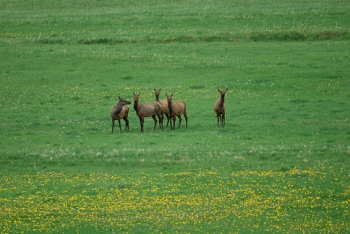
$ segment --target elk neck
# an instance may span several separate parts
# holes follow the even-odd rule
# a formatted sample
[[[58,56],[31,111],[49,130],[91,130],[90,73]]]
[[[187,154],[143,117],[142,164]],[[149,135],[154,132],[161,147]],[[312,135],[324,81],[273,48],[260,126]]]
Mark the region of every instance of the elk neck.
[[[117,104],[115,112],[115,114],[120,114],[121,110],[122,112],[123,104]]]
[[[168,108],[170,113],[174,112],[173,111],[173,108],[172,101],[168,101]]]
[[[134,99],[134,109],[137,113],[138,111],[138,101],[135,101]]]
[[[156,102],[159,102],[159,93],[156,92],[155,94],[156,98]]]
[[[222,106],[223,106],[224,102],[224,96],[222,96],[220,97],[220,101],[219,105]]]

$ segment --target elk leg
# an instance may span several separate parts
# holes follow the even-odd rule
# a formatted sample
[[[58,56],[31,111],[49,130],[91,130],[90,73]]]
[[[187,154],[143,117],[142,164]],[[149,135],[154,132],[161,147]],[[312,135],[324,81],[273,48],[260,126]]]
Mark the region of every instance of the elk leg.
[[[159,121],[159,125],[162,130],[163,128],[163,115],[159,115],[158,117]]]
[[[172,121],[173,123],[172,118],[170,115],[169,119],[171,130],[172,128]]]
[[[112,132],[113,134],[114,124],[114,119],[112,119]]]
[[[180,128],[182,120],[181,115],[178,116],[179,121],[179,125],[178,128]]]
[[[167,128],[170,121],[171,123],[171,119],[169,114],[166,114],[167,120],[167,126],[166,124]]]
[[[152,115],[152,117],[154,121],[154,129],[152,130],[155,130],[157,124],[157,120],[155,116],[156,115]]]
[[[118,119],[118,121],[121,134],[122,132],[120,119]]]
[[[184,115],[186,122],[186,130],[188,127],[188,120],[187,113],[184,113]]]
[[[126,125],[125,130],[125,131],[129,131],[129,122],[127,118],[126,117],[122,118],[124,119]]]
[[[172,128],[171,129],[175,130],[176,122],[176,117],[175,115],[172,119],[173,123],[172,124]]]
[[[144,132],[144,118],[140,117],[139,118],[140,120],[141,132]]]

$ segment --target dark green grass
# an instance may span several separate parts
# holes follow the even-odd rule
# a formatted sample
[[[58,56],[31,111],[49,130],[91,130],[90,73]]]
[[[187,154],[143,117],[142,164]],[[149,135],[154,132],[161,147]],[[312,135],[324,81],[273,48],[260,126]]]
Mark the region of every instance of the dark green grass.
[[[167,167],[167,163],[183,166],[201,154],[227,152],[231,155],[243,156],[268,166],[271,160],[283,160],[285,155],[291,157],[288,167],[299,166],[299,160],[294,161],[295,157],[305,157],[309,155],[315,159],[322,155],[337,153],[343,154],[341,161],[347,160],[349,133],[347,127],[348,105],[347,52],[342,49],[348,42],[317,42],[304,44],[305,43],[245,43],[233,44],[211,43],[209,48],[206,43],[186,44],[152,45],[94,46],[41,46],[27,45],[20,48],[9,46],[3,49],[8,57],[3,63],[2,93],[4,97],[2,104],[2,151],[6,154],[14,154],[19,164],[27,154],[37,155],[39,161],[38,165],[49,169],[52,163],[59,167],[61,161],[73,166],[88,164],[85,157],[91,157],[89,161],[100,161],[102,169],[106,157],[117,149],[126,159],[123,163],[119,157],[115,159],[117,165],[125,163],[138,164],[138,159],[130,160],[138,154],[149,156],[147,167],[152,166],[155,161]],[[132,92],[141,92],[141,101],[154,101],[153,88],[162,88],[164,98],[166,93],[174,92],[174,98],[186,100],[189,117],[189,129],[185,130],[183,121],[181,129],[171,132],[169,128],[152,130],[153,120],[147,119],[145,124],[146,132],[141,134],[138,120],[131,104],[130,117],[130,132],[121,134],[117,131],[111,135],[109,108],[115,104],[119,95],[132,101]],[[228,108],[225,128],[217,128],[213,104],[219,96],[217,90],[221,86],[230,88],[226,98]],[[159,160],[164,154],[189,155],[185,161]],[[62,152],[71,159],[62,158],[56,162],[46,162]],[[205,157],[194,162],[210,164],[217,159]],[[2,168],[12,170],[5,162]],[[226,164],[225,156],[218,165]],[[275,159],[270,157],[278,153]],[[23,58],[22,53],[28,53]]]

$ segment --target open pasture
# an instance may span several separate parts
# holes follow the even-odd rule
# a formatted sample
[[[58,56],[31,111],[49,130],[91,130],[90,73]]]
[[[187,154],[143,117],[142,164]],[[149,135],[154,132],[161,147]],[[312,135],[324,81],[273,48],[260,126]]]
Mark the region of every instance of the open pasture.
[[[350,84],[349,1],[343,1],[208,1],[61,1],[36,0],[32,1],[0,1],[0,8],[0,210],[0,233],[141,233],[228,233],[261,232],[286,233],[346,233],[349,229],[350,122]],[[173,94],[173,100],[183,99],[187,104],[188,129],[184,123],[174,131],[167,127],[153,129],[153,118],[145,118],[144,133],[140,132],[140,123],[133,107],[133,93],[140,93],[140,102],[151,102],[155,100],[154,89],[161,89],[160,99],[166,99],[166,93]],[[126,122],[121,121],[123,133],[117,126],[111,134],[110,108],[118,103],[118,96],[131,102],[129,114],[129,132],[124,131]],[[227,89],[225,127],[218,127],[214,104],[220,96],[217,89]]]

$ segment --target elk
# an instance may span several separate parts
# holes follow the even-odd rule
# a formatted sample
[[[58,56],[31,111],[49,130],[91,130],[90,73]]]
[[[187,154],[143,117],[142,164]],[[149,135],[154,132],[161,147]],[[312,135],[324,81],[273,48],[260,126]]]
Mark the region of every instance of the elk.
[[[217,126],[219,126],[221,125],[223,128],[225,124],[225,115],[226,105],[224,101],[225,95],[225,94],[228,90],[228,88],[225,89],[227,90],[222,90],[218,89],[218,91],[220,94],[220,98],[217,100],[216,101],[214,105],[214,111],[216,112],[217,118]]]
[[[162,113],[163,114],[165,114],[167,118],[167,125],[165,126],[168,126],[170,119],[170,114],[168,106],[168,103],[166,99],[162,100],[159,100],[160,93],[161,89],[158,90],[154,89],[156,99],[156,103],[157,102],[161,105]]]
[[[156,116],[158,117],[160,128],[164,129],[163,128],[163,122],[161,106],[158,102],[147,102],[139,103],[139,99],[140,93],[138,94],[133,93],[134,103],[134,108],[136,112],[136,115],[139,117],[141,129],[141,132],[144,132],[144,118],[147,117],[152,117],[154,121],[154,130],[156,127],[157,121]]]
[[[182,100],[178,100],[173,102],[172,100],[173,92],[170,96],[166,94],[170,116],[170,121],[171,129],[175,130],[175,126],[176,118],[177,116],[179,119],[179,127],[177,128],[180,128],[181,122],[182,120],[181,115],[183,114],[185,118],[186,122],[186,129],[188,126],[188,121],[186,109],[186,103]]]
[[[119,100],[118,104],[111,107],[111,112],[110,110],[112,121],[112,132],[113,134],[115,120],[118,120],[120,131],[122,134],[120,119],[124,119],[124,120],[126,124],[125,131],[128,131],[129,129],[129,122],[128,118],[129,106],[126,106],[132,103],[131,102],[123,99],[119,96]]]

